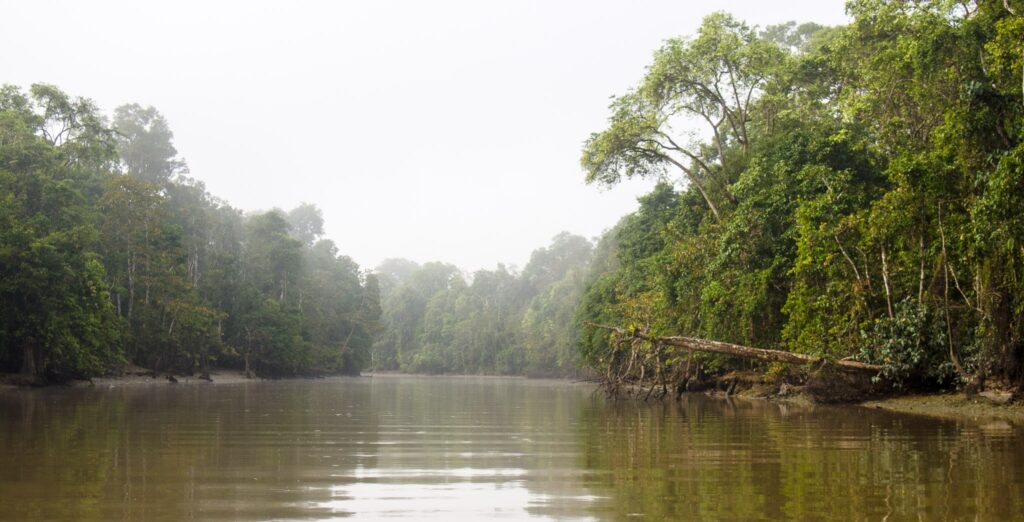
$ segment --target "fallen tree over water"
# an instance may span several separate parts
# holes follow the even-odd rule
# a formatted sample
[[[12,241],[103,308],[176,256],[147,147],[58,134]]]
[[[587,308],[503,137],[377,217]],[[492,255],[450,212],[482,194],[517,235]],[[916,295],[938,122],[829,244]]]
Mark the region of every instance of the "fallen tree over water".
[[[611,393],[616,393],[625,386],[632,387],[646,399],[658,392],[656,396],[660,398],[668,394],[670,388],[675,389],[676,395],[695,387],[694,382],[702,380],[700,365],[692,365],[692,358],[688,358],[685,366],[665,364],[669,361],[678,360],[681,355],[697,352],[725,355],[751,360],[804,366],[811,365],[867,376],[881,373],[883,366],[846,359],[833,360],[811,355],[783,351],[749,347],[735,344],[683,336],[654,336],[643,330],[622,328],[585,321],[584,326],[610,331],[613,335],[611,355],[604,362],[603,386]],[[682,348],[681,353],[671,348]]]
[[[728,343],[704,339],[680,336],[652,336],[638,330],[629,331],[616,327],[587,322],[587,326],[611,331],[616,333],[622,339],[639,339],[658,344],[679,347],[692,351],[723,354],[742,358],[801,365],[830,363],[844,370],[877,373],[884,368],[880,365],[870,364],[852,360],[831,360],[815,356],[783,351],[749,347]]]

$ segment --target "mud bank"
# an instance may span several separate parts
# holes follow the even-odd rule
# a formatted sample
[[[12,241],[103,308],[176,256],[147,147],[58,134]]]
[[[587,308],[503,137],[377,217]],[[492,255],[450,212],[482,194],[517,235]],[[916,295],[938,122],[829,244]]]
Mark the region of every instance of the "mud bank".
[[[977,395],[969,398],[963,393],[946,393],[941,394],[907,395],[867,401],[860,404],[865,407],[881,409],[903,413],[958,420],[971,420],[981,422],[1000,420],[1011,422],[1015,424],[1024,425],[1024,404],[1019,400],[1012,402],[1004,402],[1005,398],[1001,396]]]

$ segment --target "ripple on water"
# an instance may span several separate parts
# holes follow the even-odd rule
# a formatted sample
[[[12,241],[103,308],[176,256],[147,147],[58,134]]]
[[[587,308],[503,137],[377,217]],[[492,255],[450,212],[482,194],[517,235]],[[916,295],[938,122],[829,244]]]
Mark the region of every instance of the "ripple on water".
[[[563,382],[504,379],[390,378],[267,382],[205,387],[82,389],[0,395],[0,520],[315,520],[387,518],[465,520],[489,519],[770,521],[778,520],[999,521],[1024,520],[1024,440],[1018,427],[1005,422],[974,423],[942,421],[856,408],[804,407],[690,396],[677,403],[607,402],[588,387]]]

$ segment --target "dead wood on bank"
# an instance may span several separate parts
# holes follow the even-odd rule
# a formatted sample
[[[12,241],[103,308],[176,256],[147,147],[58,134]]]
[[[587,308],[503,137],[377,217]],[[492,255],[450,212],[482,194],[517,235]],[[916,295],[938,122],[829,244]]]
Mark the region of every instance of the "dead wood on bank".
[[[702,352],[725,355],[747,359],[798,365],[816,365],[863,375],[871,373],[878,374],[883,370],[883,366],[850,360],[832,360],[806,354],[750,347],[729,343],[682,336],[653,336],[642,330],[621,328],[589,322],[584,322],[586,326],[609,331],[615,334],[614,344],[618,345],[608,361],[603,383],[610,393],[617,394],[621,388],[632,389],[646,400],[654,394],[657,399],[666,396],[672,388],[677,396],[686,391],[709,386],[703,380],[699,364],[692,368],[689,361],[684,367],[665,369],[665,358],[679,355],[666,347],[681,348],[684,353]],[[649,349],[641,349],[641,343],[649,343]],[[630,346],[628,351],[619,348]],[[732,387],[726,389],[727,396]]]

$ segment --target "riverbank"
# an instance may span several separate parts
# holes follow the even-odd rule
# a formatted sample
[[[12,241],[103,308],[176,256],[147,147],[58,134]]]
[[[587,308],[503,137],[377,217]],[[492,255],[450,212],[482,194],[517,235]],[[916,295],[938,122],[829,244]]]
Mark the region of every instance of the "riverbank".
[[[72,380],[60,383],[41,382],[21,374],[0,374],[0,388],[14,388],[64,386],[70,387],[101,386],[158,385],[189,384],[226,384],[252,382],[261,379],[247,377],[243,371],[228,369],[210,371],[209,380],[202,378],[198,375],[173,375],[140,368],[132,368],[122,375],[98,377],[87,380]]]
[[[60,386],[68,387],[111,386],[167,385],[220,384],[235,384],[268,380],[261,377],[246,375],[245,371],[234,369],[211,369],[207,378],[199,374],[187,375],[157,371],[132,365],[128,365],[120,375],[101,376],[86,380],[72,380],[64,382],[53,382],[41,381],[22,374],[0,373],[0,388],[30,388]],[[345,375],[302,375],[289,378],[300,379],[314,379],[328,377],[341,377]]]
[[[999,403],[1003,397],[988,397],[980,395],[969,398],[963,393],[946,393],[942,394],[907,395],[867,401],[860,404],[865,407],[880,409],[901,413],[956,420],[971,420],[981,422],[1000,420],[1024,425],[1024,403],[1019,402]]]
[[[309,380],[346,377],[385,378],[398,378],[411,377],[437,379],[481,378],[512,379],[539,381],[553,380],[558,381],[569,381],[579,383],[592,381],[563,377],[543,377],[508,375],[478,374],[422,374],[391,371],[371,371],[358,375],[333,374],[305,375],[277,378],[247,377],[244,371],[232,369],[211,369],[208,380],[196,375],[169,374],[135,366],[128,366],[121,375],[95,377],[89,380],[73,380],[65,382],[44,382],[16,373],[0,373],[0,388],[37,388],[57,386],[73,387],[98,386],[164,385],[173,384],[232,384],[270,380]]]
[[[874,390],[867,400],[862,394],[865,390],[849,386],[839,387],[834,380],[828,394],[823,396],[821,387],[814,384],[795,385],[765,382],[763,375],[756,372],[733,372],[712,380],[685,393],[699,393],[718,398],[738,397],[746,399],[778,401],[809,405],[826,403],[885,410],[899,413],[955,420],[966,420],[982,422],[1000,420],[1024,426],[1024,403],[1007,393],[985,392],[969,398],[962,392],[896,394],[891,390]],[[211,370],[209,380],[197,376],[171,375],[137,367],[129,367],[123,375],[92,378],[88,381],[70,381],[62,385],[72,387],[90,387],[153,386],[215,384],[236,384],[256,382],[264,379],[247,377],[243,371],[231,369]],[[377,371],[362,376],[367,377],[397,378],[410,376],[439,378],[480,377],[528,379],[516,376],[436,376]],[[0,388],[22,388],[34,385],[19,374],[0,374]],[[634,387],[630,389],[634,397],[644,397],[646,393]],[[296,377],[304,380],[318,377]]]
[[[905,414],[964,421],[988,422],[1004,421],[1024,427],[1024,400],[1009,391],[990,389],[969,397],[962,390],[939,393],[901,392],[888,385],[852,378],[848,375],[834,374],[825,379],[815,378],[796,384],[769,378],[757,371],[734,372],[686,385],[686,394],[701,394],[721,399],[736,398],[785,402],[809,406],[820,404],[827,404],[855,408],[860,407],[883,410]],[[619,388],[620,395],[641,399],[660,399],[660,390],[628,386]]]
[[[261,379],[247,377],[243,371],[228,369],[212,370],[209,375],[209,380],[201,378],[197,375],[188,376],[182,375],[159,374],[147,370],[127,373],[121,376],[111,376],[94,378],[90,381],[72,381],[71,386],[113,386],[136,385],[199,384],[233,384],[256,381]]]

